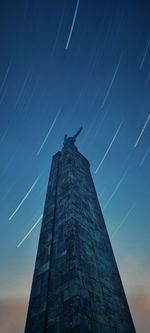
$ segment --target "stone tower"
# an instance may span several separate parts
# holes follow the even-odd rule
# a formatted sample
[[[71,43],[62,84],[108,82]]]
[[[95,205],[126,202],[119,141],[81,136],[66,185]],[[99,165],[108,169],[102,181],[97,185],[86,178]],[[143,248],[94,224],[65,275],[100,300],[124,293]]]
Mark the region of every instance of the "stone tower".
[[[118,270],[101,210],[91,175],[89,162],[77,149],[75,145],[75,140],[81,129],[72,137],[65,136],[63,149],[53,156],[47,192],[40,236],[35,267],[26,324],[25,333],[135,333],[135,330]]]

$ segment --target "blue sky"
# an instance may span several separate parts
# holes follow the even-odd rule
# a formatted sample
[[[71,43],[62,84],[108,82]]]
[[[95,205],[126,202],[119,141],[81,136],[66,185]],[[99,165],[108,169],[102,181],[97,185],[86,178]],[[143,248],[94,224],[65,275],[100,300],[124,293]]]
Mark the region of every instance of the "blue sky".
[[[150,252],[149,242],[150,226],[149,222],[150,210],[150,115],[150,6],[149,1],[99,1],[93,0],[67,1],[22,1],[5,1],[1,2],[0,19],[1,60],[0,65],[0,144],[1,163],[0,186],[0,213],[1,217],[0,230],[1,239],[0,246],[1,265],[0,306],[4,312],[0,323],[2,333],[18,333],[23,332],[40,229],[40,222],[18,249],[17,246],[42,214],[52,155],[62,148],[64,134],[73,135],[82,124],[83,130],[77,142],[78,149],[90,161],[91,171],[106,223],[137,331],[141,333],[148,333],[150,325],[148,313],[150,309],[150,292],[148,283],[150,276],[149,262]],[[21,302],[19,327],[16,324],[19,302]],[[5,317],[11,316],[14,323],[6,326]],[[24,198],[24,201],[11,219],[10,218]]]

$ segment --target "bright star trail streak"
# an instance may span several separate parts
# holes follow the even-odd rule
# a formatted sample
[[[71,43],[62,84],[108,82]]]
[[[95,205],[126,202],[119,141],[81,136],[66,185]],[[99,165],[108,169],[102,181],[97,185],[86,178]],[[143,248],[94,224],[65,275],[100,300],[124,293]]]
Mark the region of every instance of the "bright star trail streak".
[[[150,152],[150,147],[149,147],[146,152],[140,163],[140,167],[143,165],[146,159]]]
[[[120,65],[121,59],[122,58],[120,58],[115,70],[114,74],[111,81],[105,96],[101,106],[101,108],[103,108],[107,99],[109,95],[114,82],[116,76]]]
[[[41,220],[43,216],[43,213],[38,219],[36,222],[25,236],[20,242],[17,246],[17,248],[19,248],[31,233]]]
[[[147,119],[143,127],[137,140],[134,146],[134,148],[136,148],[145,130],[150,118],[150,114],[149,114]]]
[[[150,43],[150,38],[145,49],[145,51],[142,59],[140,65],[140,70],[141,70],[144,64],[146,57],[149,47]]]
[[[124,172],[124,173],[120,180],[116,186],[114,190],[109,198],[103,208],[103,212],[105,210],[110,203],[116,193],[120,187],[126,176],[127,175],[128,169]]]
[[[101,166],[109,152],[116,138],[119,133],[120,130],[123,123],[123,121],[122,121],[119,126],[112,140],[105,153],[101,161],[95,171],[95,174],[98,172]]]
[[[29,190],[20,203],[12,214],[9,218],[9,221],[11,221],[11,220],[18,211],[25,201],[29,195],[36,185],[40,177],[38,176],[37,178]]]
[[[135,207],[135,204],[132,205],[132,206],[128,211],[118,226],[113,233],[111,237],[111,240],[113,238],[122,226],[126,221],[129,216]]]
[[[54,126],[61,111],[61,109],[60,109],[57,114],[48,132],[46,135],[46,136],[44,140],[37,153],[37,155],[39,155],[45,144],[48,139],[49,136]]]
[[[79,6],[80,0],[77,0],[76,6],[73,19],[70,31],[67,42],[66,47],[67,50],[68,48],[72,34],[75,22],[78,10]]]

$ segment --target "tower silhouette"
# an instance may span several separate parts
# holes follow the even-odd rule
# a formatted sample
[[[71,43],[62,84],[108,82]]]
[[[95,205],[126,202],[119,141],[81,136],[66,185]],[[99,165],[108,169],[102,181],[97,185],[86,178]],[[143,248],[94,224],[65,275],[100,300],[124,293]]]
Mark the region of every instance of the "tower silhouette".
[[[53,157],[48,185],[37,255],[34,272],[29,305],[25,329],[25,333],[136,333],[120,277],[99,203],[90,171],[90,165],[88,161],[78,150],[74,143],[82,128],[72,138],[65,135],[64,146],[60,152],[56,153]]]

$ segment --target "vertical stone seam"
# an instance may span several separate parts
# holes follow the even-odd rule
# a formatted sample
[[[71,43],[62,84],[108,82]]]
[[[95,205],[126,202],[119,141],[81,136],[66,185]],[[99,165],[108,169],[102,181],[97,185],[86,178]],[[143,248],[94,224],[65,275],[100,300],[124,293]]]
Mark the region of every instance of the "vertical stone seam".
[[[49,295],[51,280],[51,272],[52,260],[53,252],[54,234],[56,218],[56,213],[57,195],[59,171],[59,166],[60,156],[59,159],[57,162],[57,166],[56,179],[55,189],[54,206],[54,211],[52,227],[52,234],[51,247],[50,251],[49,266],[48,275],[47,292],[47,296],[46,300],[47,300],[46,304],[45,319],[44,329],[44,333],[46,333],[46,331],[48,327],[48,313]]]

